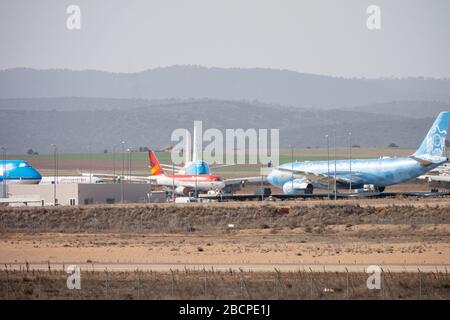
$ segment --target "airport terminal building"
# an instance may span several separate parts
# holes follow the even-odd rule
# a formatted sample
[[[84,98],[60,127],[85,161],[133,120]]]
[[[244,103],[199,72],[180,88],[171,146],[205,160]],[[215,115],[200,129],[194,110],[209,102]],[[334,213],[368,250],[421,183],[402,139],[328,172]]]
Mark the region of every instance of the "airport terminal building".
[[[166,198],[165,192],[157,191],[151,191],[151,184],[84,184],[72,183],[70,184],[57,184],[55,193],[55,184],[12,184],[8,185],[8,197],[12,205],[17,205],[23,203],[30,205],[53,205],[55,201],[55,194],[57,205],[79,205],[100,204],[129,203],[160,202],[164,202]]]

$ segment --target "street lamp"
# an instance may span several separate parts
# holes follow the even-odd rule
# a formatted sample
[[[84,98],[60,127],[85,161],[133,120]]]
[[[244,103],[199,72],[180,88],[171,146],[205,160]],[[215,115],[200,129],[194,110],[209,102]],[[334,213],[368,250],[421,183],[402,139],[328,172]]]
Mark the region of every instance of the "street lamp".
[[[116,179],[116,164],[115,159],[116,145],[114,145],[113,148],[113,170],[114,182]]]
[[[348,133],[349,137],[349,162],[350,174],[349,191],[351,194],[352,190],[352,147],[351,136],[351,132]]]
[[[328,180],[327,178],[328,183],[327,187],[328,197],[328,201],[330,198],[330,160],[329,143],[329,135],[327,134],[324,136],[326,137],[327,145],[327,172]]]
[[[294,185],[294,161],[293,150],[293,146],[291,145],[289,145],[289,147],[291,150],[291,187],[293,191]]]
[[[124,173],[125,167],[124,169],[125,163],[125,161],[124,156],[125,158],[124,147],[125,141],[121,141],[122,151],[122,175],[120,180],[121,186],[121,203],[125,202],[124,201],[124,187],[123,185]]]
[[[57,204],[56,191],[57,193],[57,187],[56,185],[58,180],[58,176],[57,157],[57,148],[56,144],[51,144],[54,150],[53,154],[54,158],[54,180],[53,185],[54,183],[53,194],[54,206],[58,205]]]
[[[172,160],[172,200],[174,203],[175,199],[175,174],[174,163]]]
[[[88,147],[89,155],[89,166],[90,168],[89,183],[92,183],[92,151],[90,143]]]
[[[197,162],[194,163],[195,171],[195,192],[194,197],[197,198],[198,194],[197,176],[198,172]]]
[[[6,185],[7,172],[6,171],[6,147],[2,147],[3,163],[3,178],[2,180],[3,198],[7,198]]]
[[[334,200],[337,200],[337,183],[336,179],[337,171],[337,167],[336,150],[336,130],[334,130]]]
[[[132,151],[129,147],[127,150],[128,154],[128,182],[130,182],[131,172],[131,163],[132,155]]]

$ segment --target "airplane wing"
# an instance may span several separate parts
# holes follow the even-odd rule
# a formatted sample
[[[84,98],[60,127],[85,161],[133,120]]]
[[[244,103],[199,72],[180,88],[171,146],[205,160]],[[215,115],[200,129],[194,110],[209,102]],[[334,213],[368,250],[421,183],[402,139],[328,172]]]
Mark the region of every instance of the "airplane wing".
[[[180,172],[184,170],[184,168],[179,166],[174,166],[167,164],[160,164],[164,169],[165,170],[171,171]]]
[[[426,167],[434,163],[430,160],[418,158],[414,156],[411,156],[409,157],[418,162],[419,162],[422,167]]]
[[[239,178],[225,179],[224,181],[225,185],[236,185],[241,184],[239,185],[246,184],[260,184],[261,182],[265,183],[267,182],[267,178],[266,176],[260,177],[262,176],[256,176],[252,177],[243,177]]]
[[[295,170],[283,168],[278,168],[279,171],[283,171],[292,173],[304,176],[304,177],[312,182],[324,183],[333,182],[335,181],[334,177],[332,174],[328,175],[324,174],[318,174],[316,173],[299,170]],[[336,178],[336,182],[340,183],[344,183],[346,184],[350,182],[350,178],[348,178],[340,176]],[[353,183],[357,182],[357,173],[356,173],[352,175],[352,179],[351,179]]]
[[[209,167],[212,169],[216,169],[225,167],[234,166],[237,164],[222,164],[220,165],[213,165]]]
[[[82,176],[90,177],[89,176],[101,178],[105,180],[118,180],[122,178],[122,174],[115,174],[117,175],[112,174],[98,173],[91,173],[93,174],[87,173],[81,173]],[[124,175],[123,177],[123,181],[136,182],[144,182],[149,183],[153,182],[153,179],[149,176],[134,176]]]
[[[426,180],[429,182],[435,181],[440,182],[450,182],[450,176],[446,175],[424,175],[420,176],[416,179]]]
[[[90,177],[90,176],[94,177],[98,177],[107,178],[116,179],[120,178],[120,174],[115,174],[117,175],[112,174],[100,173],[87,173],[79,172],[80,174],[81,175],[85,177]]]

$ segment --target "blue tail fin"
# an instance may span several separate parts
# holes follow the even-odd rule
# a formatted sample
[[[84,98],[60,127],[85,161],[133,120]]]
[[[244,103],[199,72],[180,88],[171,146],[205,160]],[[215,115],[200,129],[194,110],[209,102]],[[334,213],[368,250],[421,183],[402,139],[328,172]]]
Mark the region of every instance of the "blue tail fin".
[[[450,112],[441,112],[436,119],[425,138],[420,146],[412,156],[419,159],[429,161],[434,163],[439,162],[446,161],[447,159],[446,149],[445,142],[447,134],[448,126],[450,118]]]

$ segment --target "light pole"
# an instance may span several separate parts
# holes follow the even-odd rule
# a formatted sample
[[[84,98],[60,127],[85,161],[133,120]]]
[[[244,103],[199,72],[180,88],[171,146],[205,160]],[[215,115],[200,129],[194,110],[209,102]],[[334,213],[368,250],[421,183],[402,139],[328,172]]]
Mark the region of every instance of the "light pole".
[[[53,147],[54,151],[54,183],[53,181],[54,186],[53,190],[54,206],[58,205],[57,204],[56,191],[57,193],[57,182],[58,178],[57,165],[57,146],[54,144],[50,145]]]
[[[3,163],[3,172],[2,187],[3,193],[2,191],[3,197],[3,198],[7,198],[6,185],[7,172],[6,171],[6,147],[2,147]]]
[[[125,161],[124,156],[125,158],[124,147],[125,141],[121,141],[122,151],[122,175],[120,180],[121,186],[121,203],[125,202],[124,201],[124,187],[123,185],[124,173],[125,167],[124,169],[125,163]]]
[[[195,198],[197,198],[198,191],[197,178],[198,171],[197,162],[194,163],[195,171]]]
[[[349,164],[350,174],[349,191],[351,194],[352,190],[352,147],[351,136],[351,132],[348,133],[349,137]]]
[[[113,169],[114,183],[116,180],[116,166],[115,157],[116,147],[114,144],[113,149]]]
[[[174,203],[175,199],[175,177],[174,164],[172,160],[172,200]]]
[[[264,194],[263,179],[263,173],[262,168],[263,170],[264,166],[263,164],[260,173],[261,171],[261,186],[260,190],[261,194],[261,201],[265,200],[264,199]]]
[[[89,164],[90,170],[89,183],[92,183],[92,152],[91,145],[89,145]]]
[[[129,149],[127,149],[128,155],[128,180],[130,183],[131,171],[131,163],[132,155],[132,151],[129,147]]]
[[[336,179],[337,171],[337,167],[336,150],[336,129],[334,132],[334,200],[337,200],[337,183]]]
[[[324,136],[326,137],[327,145],[327,174],[328,180],[327,178],[328,183],[327,187],[328,197],[328,201],[330,198],[330,160],[329,143],[329,135],[327,134]]]
[[[291,185],[292,191],[294,187],[293,188],[294,182],[293,182],[294,180],[294,161],[293,150],[293,146],[291,145],[289,145],[289,147],[291,150]]]

